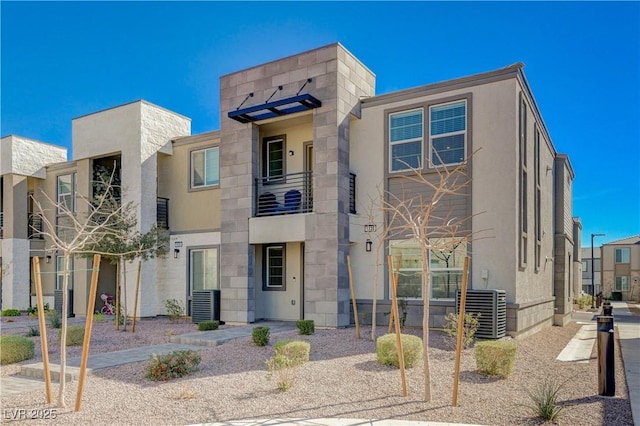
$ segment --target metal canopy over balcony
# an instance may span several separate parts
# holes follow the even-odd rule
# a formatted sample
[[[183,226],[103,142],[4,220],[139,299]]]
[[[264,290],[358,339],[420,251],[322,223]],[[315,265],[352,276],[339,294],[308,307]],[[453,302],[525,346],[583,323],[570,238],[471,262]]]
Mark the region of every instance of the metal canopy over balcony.
[[[235,110],[228,113],[228,117],[242,123],[254,122],[280,116],[306,111],[320,107],[322,105],[320,100],[308,93],[261,104]]]

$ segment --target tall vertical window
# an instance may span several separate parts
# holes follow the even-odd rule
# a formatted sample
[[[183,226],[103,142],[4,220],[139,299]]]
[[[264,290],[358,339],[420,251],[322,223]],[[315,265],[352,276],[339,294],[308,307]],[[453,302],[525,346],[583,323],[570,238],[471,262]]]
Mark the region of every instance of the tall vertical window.
[[[64,281],[64,256],[56,256],[56,290],[62,290]],[[73,288],[73,280],[72,282],[73,273],[71,272],[73,269],[73,258],[70,257],[69,262],[69,275],[68,288],[71,289]]]
[[[61,175],[57,177],[57,200],[61,208],[65,208],[72,212],[76,212],[75,191],[75,173],[70,173],[72,174]]]
[[[191,290],[195,291],[219,289],[219,273],[218,248],[208,248],[204,249],[190,249],[190,272]]]
[[[397,285],[397,297],[401,298],[422,299],[423,286],[422,273],[422,264],[421,245],[415,240],[399,240],[390,242],[389,254],[394,259],[394,267],[398,270]]]
[[[630,248],[616,248],[615,251],[615,263],[630,263]]]
[[[268,290],[285,290],[285,245],[269,245],[264,248],[263,271],[263,289]]]
[[[542,225],[541,224],[541,169],[540,146],[540,133],[536,123],[534,126],[534,180],[535,182],[534,215],[536,243],[535,252],[535,267],[537,271],[541,268]]]
[[[627,276],[616,276],[615,279],[615,291],[629,291],[629,277]]]
[[[285,158],[284,154],[285,150],[285,142],[283,137],[273,138],[265,139],[264,146],[265,150],[264,159],[264,172],[269,181],[275,181],[283,179],[283,175],[285,174]]]
[[[219,147],[204,149],[191,152],[191,188],[198,188],[216,185],[219,185]]]
[[[414,109],[416,110],[406,111],[389,115],[389,131],[390,171],[394,172],[421,168],[422,151],[423,143],[423,109]]]
[[[520,183],[519,187],[520,203],[520,223],[519,258],[520,268],[526,268],[528,254],[527,250],[528,238],[528,180],[527,157],[527,108],[526,101],[520,92],[519,113],[519,165]]]
[[[457,102],[430,107],[430,161],[434,166],[458,164],[463,162],[466,156],[466,101],[459,101]]]

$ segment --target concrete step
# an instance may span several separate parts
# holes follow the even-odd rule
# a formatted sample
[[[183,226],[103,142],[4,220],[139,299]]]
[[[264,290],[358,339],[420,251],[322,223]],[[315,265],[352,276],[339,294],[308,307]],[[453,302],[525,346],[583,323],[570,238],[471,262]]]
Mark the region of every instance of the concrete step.
[[[3,377],[0,383],[0,397],[5,397],[10,396],[41,389],[44,393],[45,389],[45,381],[19,375]]]
[[[42,362],[37,363],[21,365],[20,375],[27,378],[43,380],[45,379],[44,370],[44,366]],[[78,380],[80,369],[81,368],[67,365],[65,373],[66,381],[68,382]],[[52,381],[59,382],[60,376],[60,365],[56,364],[50,364],[49,368]],[[91,374],[92,370],[87,367],[87,374]]]

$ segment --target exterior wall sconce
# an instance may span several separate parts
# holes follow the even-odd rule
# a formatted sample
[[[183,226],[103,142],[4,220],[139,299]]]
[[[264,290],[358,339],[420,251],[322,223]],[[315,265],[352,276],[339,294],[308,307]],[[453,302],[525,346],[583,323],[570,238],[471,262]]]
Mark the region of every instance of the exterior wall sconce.
[[[46,255],[45,259],[47,264],[49,264],[51,261],[51,257],[53,256],[49,255]]]
[[[294,151],[293,150],[289,150],[288,153],[289,156],[293,156],[294,155]]]
[[[366,252],[371,252],[372,250],[372,241],[369,239],[367,239],[365,243],[365,248]]]
[[[180,250],[176,248],[174,250],[174,259],[177,259],[179,256]]]

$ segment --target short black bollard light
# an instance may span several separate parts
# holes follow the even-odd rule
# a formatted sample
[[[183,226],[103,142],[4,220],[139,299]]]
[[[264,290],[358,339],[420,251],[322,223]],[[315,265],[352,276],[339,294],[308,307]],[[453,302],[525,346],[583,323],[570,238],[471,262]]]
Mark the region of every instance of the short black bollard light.
[[[598,380],[598,385],[599,395],[608,396],[615,396],[615,376],[614,353],[614,318],[611,316],[597,316],[597,326]]]

